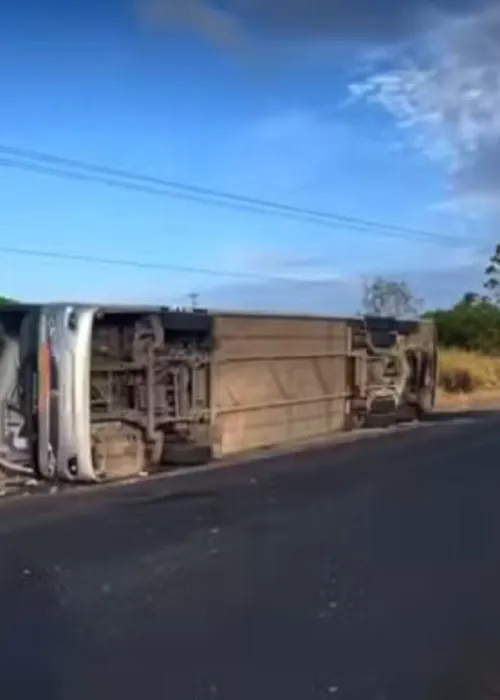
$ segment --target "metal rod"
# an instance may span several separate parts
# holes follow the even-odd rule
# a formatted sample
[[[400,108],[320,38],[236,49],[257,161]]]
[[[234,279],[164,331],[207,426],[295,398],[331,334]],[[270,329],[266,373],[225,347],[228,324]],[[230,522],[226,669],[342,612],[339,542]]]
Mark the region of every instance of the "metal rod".
[[[352,357],[355,358],[365,358],[366,352],[320,352],[318,353],[306,353],[300,354],[296,353],[292,354],[248,355],[234,356],[215,356],[215,364],[221,364],[237,362],[268,361],[290,360],[313,359],[326,359]]]
[[[1,456],[0,457],[0,469],[17,474],[25,475],[30,476],[34,476],[33,470],[27,467],[24,467],[13,462]]]
[[[346,399],[351,398],[351,394],[346,392],[338,393],[292,399],[283,400],[262,404],[234,406],[225,408],[215,408],[216,415],[224,415],[238,412],[255,411],[271,408],[275,408],[316,403],[332,400],[341,399]]]

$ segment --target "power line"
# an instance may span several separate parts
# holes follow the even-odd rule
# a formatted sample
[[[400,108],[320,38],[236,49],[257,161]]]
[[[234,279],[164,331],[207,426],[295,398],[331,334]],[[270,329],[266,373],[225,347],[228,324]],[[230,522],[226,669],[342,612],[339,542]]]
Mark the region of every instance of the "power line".
[[[430,242],[452,243],[457,244],[464,242],[455,236],[432,231],[383,223],[357,217],[345,216],[337,213],[306,208],[254,197],[250,197],[221,190],[193,185],[177,181],[141,174],[126,170],[92,164],[75,159],[66,158],[35,150],[18,148],[0,144],[0,153],[7,157],[0,159],[0,167],[8,167],[75,180],[98,182],[109,186],[132,190],[150,194],[183,199],[199,203],[304,221],[317,225],[341,227],[364,233],[369,232],[380,236],[408,240],[412,238]],[[36,162],[27,162],[19,158]]]
[[[428,232],[415,232],[410,236],[407,232],[388,229],[373,229],[365,222],[360,223],[337,220],[333,214],[322,214],[323,218],[308,213],[308,209],[298,213],[273,209],[267,209],[262,205],[243,204],[237,201],[210,199],[208,195],[204,197],[182,191],[171,191],[131,181],[122,181],[102,175],[66,170],[60,168],[21,161],[10,158],[0,158],[0,167],[17,169],[77,181],[98,183],[111,187],[153,195],[162,196],[240,211],[263,215],[270,215],[295,221],[307,222],[317,226],[321,226],[329,228],[345,228],[363,233],[376,233],[380,236],[405,240],[415,238],[428,242],[452,243],[456,244],[460,242],[456,237]]]
[[[185,192],[169,191],[136,182],[127,182],[100,175],[66,170],[50,166],[40,165],[36,163],[28,163],[7,158],[0,158],[0,167],[10,168],[77,181],[98,183],[110,187],[164,197],[168,197],[208,205],[218,206],[223,208],[263,215],[271,215],[296,221],[308,222],[312,224],[329,228],[342,226],[341,224],[311,217],[306,215],[301,216],[289,213],[280,214],[274,211],[270,211],[250,205],[246,205],[235,202],[213,200]],[[352,224],[348,228],[358,230],[362,233],[369,231],[364,227],[357,227]],[[388,237],[407,239],[402,234],[388,233]]]
[[[286,276],[273,276],[251,272],[238,272],[229,270],[148,262],[137,261],[133,260],[65,253],[43,249],[27,249],[0,245],[0,253],[55,260],[80,262],[90,264],[98,264],[143,269],[147,269],[186,273],[216,277],[224,277],[239,280],[291,283],[295,285],[316,286],[331,282],[335,279],[310,280]]]

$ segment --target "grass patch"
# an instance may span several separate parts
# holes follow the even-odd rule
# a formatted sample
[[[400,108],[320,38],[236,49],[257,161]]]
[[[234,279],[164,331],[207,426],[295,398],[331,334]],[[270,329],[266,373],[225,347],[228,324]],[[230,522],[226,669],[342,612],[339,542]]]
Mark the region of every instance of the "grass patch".
[[[442,391],[449,394],[468,394],[485,391],[500,390],[500,356],[490,356],[477,353],[458,350],[441,350],[439,360],[439,386]]]

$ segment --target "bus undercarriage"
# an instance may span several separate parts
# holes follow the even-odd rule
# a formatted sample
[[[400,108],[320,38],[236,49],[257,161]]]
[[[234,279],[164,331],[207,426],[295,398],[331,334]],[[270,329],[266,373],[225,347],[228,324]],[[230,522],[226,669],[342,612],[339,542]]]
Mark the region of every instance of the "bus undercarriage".
[[[0,313],[0,470],[28,474],[50,481],[93,482],[121,479],[159,470],[168,465],[208,461],[220,445],[219,453],[267,445],[262,428],[257,434],[257,414],[280,416],[287,421],[286,436],[275,438],[278,444],[295,439],[303,403],[318,406],[308,434],[362,427],[370,416],[383,413],[393,418],[419,417],[433,409],[436,380],[436,344],[434,330],[427,324],[380,319],[323,319],[240,314],[231,316],[200,311],[179,311],[162,308],[105,308],[74,304],[7,306]],[[249,398],[258,390],[268,398],[259,404]],[[277,380],[285,367],[285,379]],[[305,376],[301,386],[298,376]]]

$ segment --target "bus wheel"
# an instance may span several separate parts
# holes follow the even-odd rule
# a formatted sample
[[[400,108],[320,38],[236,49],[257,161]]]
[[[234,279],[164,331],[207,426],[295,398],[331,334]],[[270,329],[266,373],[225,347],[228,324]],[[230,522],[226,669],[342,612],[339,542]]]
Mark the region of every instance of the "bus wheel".
[[[416,414],[417,420],[424,420],[432,414],[433,408],[433,403],[432,390],[428,388],[420,390],[418,397],[416,408]]]
[[[346,415],[345,424],[345,430],[350,431],[362,429],[366,423],[366,414],[360,411],[356,411]]]

